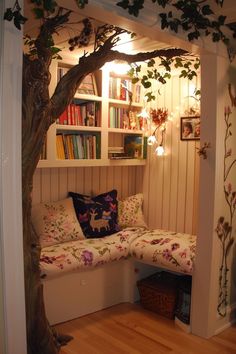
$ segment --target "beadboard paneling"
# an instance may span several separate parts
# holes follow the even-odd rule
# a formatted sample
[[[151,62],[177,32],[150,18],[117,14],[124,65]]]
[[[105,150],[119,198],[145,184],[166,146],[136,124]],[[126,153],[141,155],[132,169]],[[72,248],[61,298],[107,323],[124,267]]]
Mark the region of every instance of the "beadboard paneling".
[[[166,107],[170,113],[172,112],[172,120],[168,122],[164,140],[165,156],[156,156],[153,147],[148,147],[148,156],[147,165],[145,169],[143,190],[145,199],[145,217],[150,228],[161,228],[176,231],[196,234],[197,230],[198,202],[199,166],[199,157],[196,151],[196,147],[199,146],[199,141],[180,141],[180,117],[184,115],[183,111],[193,104],[188,97],[189,95],[189,84],[187,80],[174,76],[162,90],[161,96],[157,98],[157,108]],[[199,83],[195,79],[194,85],[199,88]]]
[[[34,176],[33,187],[34,185],[32,198],[33,200],[33,204],[49,201],[56,201],[67,197],[69,191],[73,191],[85,194],[90,194],[94,195],[105,192],[114,188],[118,190],[118,197],[121,199],[138,192],[142,191],[144,167],[140,166],[136,167],[124,167],[118,166],[120,167],[89,167],[67,168],[53,168],[37,169]]]

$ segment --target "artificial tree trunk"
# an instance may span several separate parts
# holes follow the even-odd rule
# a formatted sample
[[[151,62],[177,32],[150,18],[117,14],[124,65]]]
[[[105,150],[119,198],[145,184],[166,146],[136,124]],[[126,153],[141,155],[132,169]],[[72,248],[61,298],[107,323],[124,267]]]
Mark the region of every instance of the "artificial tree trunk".
[[[57,334],[50,326],[46,318],[43,294],[43,286],[40,277],[40,270],[39,266],[40,254],[40,244],[39,239],[32,226],[31,219],[33,176],[39,160],[41,151],[48,128],[65,109],[72,99],[79,85],[86,75],[99,69],[107,62],[117,59],[121,59],[130,62],[141,61],[160,56],[164,56],[168,58],[185,54],[186,52],[179,49],[159,50],[147,53],[141,53],[133,55],[129,55],[117,52],[112,50],[113,47],[120,30],[118,29],[115,35],[106,40],[104,44],[95,51],[89,55],[84,55],[80,60],[78,64],[72,68],[63,76],[58,84],[52,97],[49,97],[50,74],[49,70],[52,58],[52,52],[47,46],[47,38],[56,30],[55,20],[51,26],[43,25],[37,38],[35,44],[37,51],[37,55],[34,59],[24,54],[23,69],[22,102],[22,178],[23,222],[24,256],[26,311],[27,337],[28,354],[55,354],[59,352],[60,346],[66,343],[70,338]],[[64,20],[59,19],[56,24],[61,24]]]

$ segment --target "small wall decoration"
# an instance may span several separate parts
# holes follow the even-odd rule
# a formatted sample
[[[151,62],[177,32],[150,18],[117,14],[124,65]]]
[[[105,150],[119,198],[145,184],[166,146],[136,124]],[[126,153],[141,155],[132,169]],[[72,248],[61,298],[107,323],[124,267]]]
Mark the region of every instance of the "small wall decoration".
[[[181,120],[181,140],[186,140],[184,141],[193,140],[199,140],[200,138],[200,116],[191,116],[187,117],[182,117]]]
[[[77,91],[78,93],[83,94],[96,95],[98,94],[97,89],[95,77],[93,73],[89,73],[84,79],[80,85]]]

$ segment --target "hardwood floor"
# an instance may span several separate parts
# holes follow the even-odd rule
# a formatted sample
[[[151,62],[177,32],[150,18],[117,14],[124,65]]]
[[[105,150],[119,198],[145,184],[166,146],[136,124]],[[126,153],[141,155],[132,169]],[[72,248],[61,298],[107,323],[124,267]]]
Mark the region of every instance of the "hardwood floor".
[[[142,309],[140,305],[124,303],[80,318],[75,320],[58,325],[57,330],[62,333],[71,335],[75,338],[66,346],[62,347],[60,354],[163,354],[167,353],[174,354],[236,354],[236,326],[229,328],[220,334],[207,340],[190,334],[186,333],[176,325],[174,321],[167,319],[149,311]]]

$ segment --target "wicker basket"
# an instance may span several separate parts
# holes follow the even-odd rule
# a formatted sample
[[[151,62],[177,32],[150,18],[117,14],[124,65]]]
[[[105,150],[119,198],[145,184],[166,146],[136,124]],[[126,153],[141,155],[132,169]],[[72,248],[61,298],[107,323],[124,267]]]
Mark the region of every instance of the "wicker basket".
[[[178,287],[178,283],[179,277],[167,272],[159,272],[147,278],[141,280],[137,282],[137,286],[139,291],[141,304],[144,308],[155,312],[167,318],[174,319],[175,312],[177,301]]]

